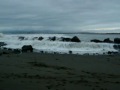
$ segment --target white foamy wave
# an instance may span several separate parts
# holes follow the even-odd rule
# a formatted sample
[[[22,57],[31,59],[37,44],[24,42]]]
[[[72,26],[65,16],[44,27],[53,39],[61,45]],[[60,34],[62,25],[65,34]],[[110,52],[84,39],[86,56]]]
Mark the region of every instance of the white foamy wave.
[[[117,51],[113,48],[113,44],[101,43],[84,42],[79,43],[67,42],[59,42],[55,41],[57,42],[45,41],[33,41],[28,40],[24,41],[11,41],[13,42],[8,41],[6,42],[8,45],[4,47],[16,49],[17,48],[22,48],[23,45],[32,45],[35,50],[40,51],[56,52],[67,53],[70,51],[71,51],[75,54],[83,54],[88,53],[90,54],[97,53],[101,54],[109,51]]]
[[[58,43],[54,42],[55,43],[51,42],[53,43],[44,43],[38,44],[38,46],[36,45],[33,47],[40,50],[44,50],[48,51],[46,50],[50,51],[65,52],[71,51],[75,54],[78,54],[76,53],[81,54],[90,53],[88,54],[99,53],[99,54],[102,53],[100,54],[110,51],[116,51],[113,47],[113,45],[111,44],[107,44],[103,43],[105,44],[97,43],[98,44],[94,43],[86,42],[76,43],[70,42],[72,43],[65,42],[67,43],[63,42],[56,42]]]
[[[96,54],[96,53],[100,54],[107,53],[109,51],[116,51],[113,47],[114,44],[104,43],[99,43],[89,42],[85,42],[83,41],[79,43],[73,42],[65,42],[59,41],[59,39],[55,41],[51,41],[47,40],[50,35],[49,36],[47,35],[41,35],[37,34],[39,35],[6,35],[4,38],[0,39],[0,41],[4,42],[8,45],[4,46],[5,47],[15,49],[21,49],[23,45],[32,45],[34,49],[35,52],[45,51],[50,52],[66,53],[69,53],[69,51],[72,51],[73,54]],[[40,36],[44,37],[44,40],[40,41],[36,39],[37,40],[33,40],[34,37],[38,37]],[[23,36],[28,39],[25,40],[22,40],[22,41],[17,38],[20,36]],[[55,35],[58,37],[67,37],[63,35],[57,35],[59,36]],[[52,34],[51,36],[53,36]]]

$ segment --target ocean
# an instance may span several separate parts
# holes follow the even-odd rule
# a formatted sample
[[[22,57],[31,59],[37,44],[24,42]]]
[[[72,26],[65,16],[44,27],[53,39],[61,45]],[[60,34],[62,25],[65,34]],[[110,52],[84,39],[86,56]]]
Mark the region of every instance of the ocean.
[[[72,51],[73,54],[81,54],[79,55],[88,54],[101,54],[106,53],[107,55],[108,51],[111,51],[116,52],[117,50],[113,48],[114,43],[98,43],[90,42],[90,40],[94,39],[98,39],[103,41],[104,39],[109,38],[110,38],[113,42],[114,38],[119,38],[120,36],[120,34],[0,34],[0,42],[4,42],[8,45],[2,47],[2,48],[7,47],[5,48],[17,49],[21,49],[23,45],[32,45],[33,49],[34,47],[34,52],[40,52],[42,51],[50,53],[54,53],[54,52],[63,54],[65,53],[69,53],[69,51]],[[61,37],[64,37],[71,38],[75,36],[76,36],[82,41],[78,43],[79,42],[70,42],[60,41]],[[49,40],[49,37],[54,37],[55,35],[56,39],[57,40],[53,41]],[[43,37],[43,40],[38,40],[39,37]],[[25,38],[21,40],[20,37],[24,37]]]

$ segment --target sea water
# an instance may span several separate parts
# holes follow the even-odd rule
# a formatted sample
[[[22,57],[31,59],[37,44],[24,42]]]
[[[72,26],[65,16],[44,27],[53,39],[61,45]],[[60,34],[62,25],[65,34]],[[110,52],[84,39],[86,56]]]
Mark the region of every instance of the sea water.
[[[34,52],[38,52],[42,51],[54,53],[54,52],[59,53],[69,53],[69,51],[72,51],[73,54],[100,54],[107,53],[109,51],[118,51],[113,48],[113,45],[115,44],[111,43],[98,43],[90,42],[90,40],[95,39],[103,40],[107,38],[111,38],[109,39],[114,40],[114,38],[119,38],[120,36],[120,34],[5,34],[1,34],[0,38],[0,42],[5,42],[7,45],[3,47],[14,49],[21,49],[23,45],[32,45],[34,49]],[[72,38],[74,36],[76,36],[82,41],[78,43],[76,42],[64,42],[60,40],[62,36],[63,37],[67,37]],[[55,41],[51,41],[50,42],[49,37],[54,37],[55,35],[56,39]],[[41,40],[38,40],[37,38],[39,38],[39,37],[43,37],[45,39]],[[20,40],[19,37],[24,37],[24,40]],[[36,37],[36,38],[35,40],[34,38]]]

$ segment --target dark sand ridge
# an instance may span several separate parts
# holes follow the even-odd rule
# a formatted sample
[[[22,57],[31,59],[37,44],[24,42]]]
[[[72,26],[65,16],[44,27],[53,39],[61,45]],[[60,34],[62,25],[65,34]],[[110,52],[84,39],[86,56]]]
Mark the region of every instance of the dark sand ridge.
[[[118,55],[112,55],[106,56],[108,55],[104,55],[92,56],[94,55],[89,56],[81,55],[68,55],[62,54],[64,55],[56,54],[48,54],[30,53],[25,53],[21,54],[11,54],[1,55],[0,58],[0,90],[120,90],[120,56]]]

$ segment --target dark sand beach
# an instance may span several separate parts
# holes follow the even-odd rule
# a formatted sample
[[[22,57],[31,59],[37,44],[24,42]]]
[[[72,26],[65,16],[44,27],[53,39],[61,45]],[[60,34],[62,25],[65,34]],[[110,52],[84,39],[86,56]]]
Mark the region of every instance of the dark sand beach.
[[[48,54],[30,53],[25,53],[21,54],[5,54],[0,56],[0,90],[120,90],[120,56],[118,55],[100,55],[96,56],[90,55],[92,56],[82,55],[74,55],[68,54],[70,55],[65,54],[59,55],[61,54]]]

